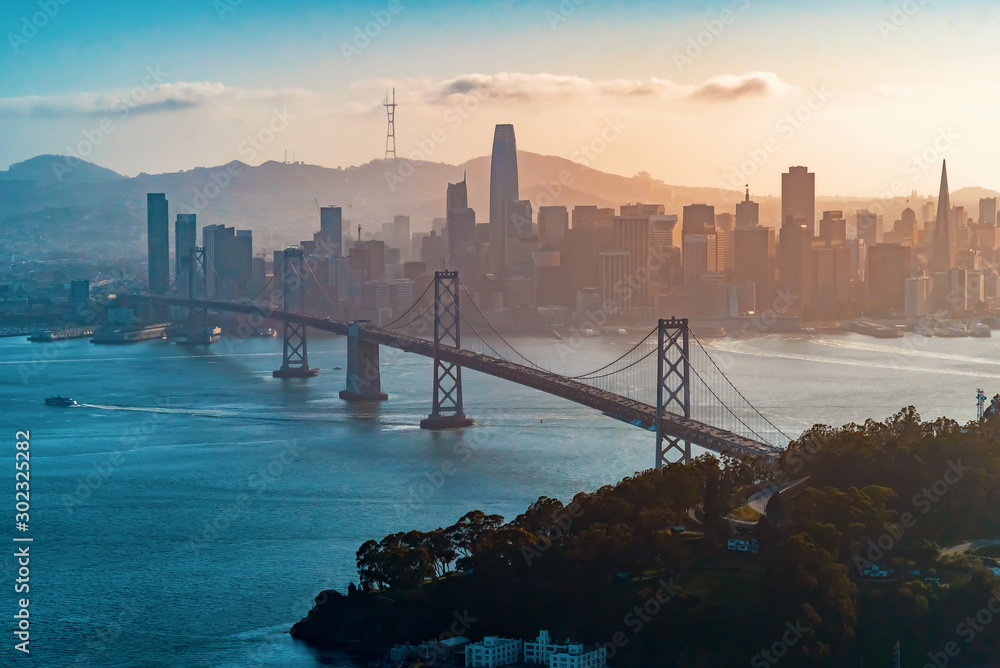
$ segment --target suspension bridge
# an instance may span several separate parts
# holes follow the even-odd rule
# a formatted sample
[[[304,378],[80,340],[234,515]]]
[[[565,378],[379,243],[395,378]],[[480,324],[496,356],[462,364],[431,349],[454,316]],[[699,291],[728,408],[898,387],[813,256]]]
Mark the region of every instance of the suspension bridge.
[[[204,262],[194,263],[189,276],[189,293],[187,298],[156,295],[131,295],[122,299],[156,307],[177,306],[189,309],[188,329],[195,333],[206,327],[208,311],[224,311],[283,321],[283,364],[273,375],[283,378],[316,376],[317,370],[308,365],[307,328],[331,332],[347,337],[348,359],[345,388],[339,395],[348,402],[384,401],[378,351],[382,345],[433,359],[432,411],[420,426],[429,429],[463,428],[475,423],[465,412],[462,390],[462,369],[468,369],[545,392],[599,411],[608,416],[655,433],[657,468],[672,460],[690,461],[692,444],[719,454],[775,458],[790,439],[741,393],[691,329],[686,319],[661,319],[646,335],[613,361],[593,369],[564,369],[561,373],[520,353],[493,325],[454,271],[436,272],[434,280],[404,313],[381,328],[366,320],[347,321],[309,314],[304,307],[305,286],[313,277],[300,249],[287,249],[283,257],[282,286],[264,301],[251,300],[236,302],[196,296],[196,270],[206,274],[210,269]],[[556,341],[553,345],[570,347],[562,357],[572,364],[577,341]],[[432,326],[432,339],[422,336]]]

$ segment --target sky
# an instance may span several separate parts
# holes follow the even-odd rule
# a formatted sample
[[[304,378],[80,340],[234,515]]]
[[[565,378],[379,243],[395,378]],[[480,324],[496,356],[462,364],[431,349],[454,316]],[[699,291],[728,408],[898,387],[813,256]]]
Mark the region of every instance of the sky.
[[[457,3],[446,0],[353,0],[349,2],[238,0],[179,0],[136,3],[93,0],[5,0],[0,6],[0,169],[43,153],[72,154],[130,176],[220,165],[235,159],[251,164],[287,158],[332,167],[361,164],[385,156],[385,89],[395,87],[397,156],[456,164],[489,153],[496,123],[514,123],[519,150],[560,156],[627,177],[643,171],[671,185],[741,188],[747,182],[754,194],[779,195],[781,174],[790,165],[805,165],[817,174],[817,195],[936,194],[941,159],[947,158],[950,185],[999,188],[1000,104],[1000,5],[984,2],[912,0],[854,2],[779,1],[671,2],[568,0]]]

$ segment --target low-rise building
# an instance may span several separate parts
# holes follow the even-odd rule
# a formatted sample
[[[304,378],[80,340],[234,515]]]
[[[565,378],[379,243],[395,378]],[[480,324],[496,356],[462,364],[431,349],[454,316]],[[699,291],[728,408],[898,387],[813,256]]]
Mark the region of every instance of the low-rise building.
[[[471,643],[466,646],[466,666],[473,668],[494,668],[509,665],[520,660],[522,649],[522,640],[500,638],[496,636],[486,636],[483,640],[477,643]]]
[[[535,641],[524,642],[524,659],[526,663],[538,664],[552,668],[604,668],[606,664],[606,649],[601,647],[591,651],[584,651],[584,646],[580,644],[569,643],[561,644],[555,643],[547,630],[541,630]]]

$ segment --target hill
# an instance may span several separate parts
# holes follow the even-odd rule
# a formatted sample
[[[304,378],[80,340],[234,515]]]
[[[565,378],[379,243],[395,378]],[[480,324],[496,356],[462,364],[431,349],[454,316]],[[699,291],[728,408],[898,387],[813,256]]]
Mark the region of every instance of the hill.
[[[62,156],[44,155],[13,165],[0,175],[0,239],[12,252],[30,255],[42,239],[49,251],[81,250],[100,255],[105,241],[119,250],[134,246],[145,223],[145,195],[150,192],[166,192],[172,220],[176,213],[197,213],[202,225],[220,223],[254,231],[256,249],[272,249],[309,238],[318,227],[317,203],[348,206],[352,229],[360,223],[364,237],[375,234],[396,214],[410,215],[412,231],[429,231],[435,217],[443,217],[447,184],[468,178],[470,201],[479,222],[488,222],[490,157],[484,156],[456,165],[426,161],[378,160],[344,169],[270,161],[254,167],[237,161],[222,165],[161,174],[143,174],[129,178],[95,164]],[[744,193],[732,190],[669,185],[644,173],[626,178],[562,158],[520,151],[518,157],[521,196],[531,200],[536,210],[542,205],[594,205],[614,208],[629,202],[664,203],[668,213],[682,214],[683,205],[698,202],[714,205],[718,211],[732,212]],[[884,212],[888,229],[910,198],[819,197],[817,210],[842,209],[848,214],[861,207]],[[976,217],[979,197],[999,195],[996,191],[963,187],[951,199]],[[780,214],[780,198],[757,196],[762,224],[777,225]],[[916,210],[920,202],[908,202]]]

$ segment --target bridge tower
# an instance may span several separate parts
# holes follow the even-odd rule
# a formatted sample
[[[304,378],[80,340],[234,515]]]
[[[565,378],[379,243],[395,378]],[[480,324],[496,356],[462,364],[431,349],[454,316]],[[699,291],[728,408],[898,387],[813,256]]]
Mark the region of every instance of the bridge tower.
[[[434,341],[435,345],[433,402],[432,413],[420,423],[420,427],[426,429],[451,429],[471,426],[476,423],[464,413],[462,394],[461,368],[458,364],[441,359],[440,346],[445,345],[460,348],[460,324],[461,316],[459,299],[460,283],[457,271],[436,271],[435,277],[434,326]]]
[[[190,345],[205,345],[213,343],[213,336],[209,326],[208,309],[203,306],[196,306],[192,304],[188,308],[188,315],[185,336],[183,342]],[[206,280],[206,266],[204,248],[199,246],[192,249],[190,260],[187,269],[188,297],[189,301],[208,299],[205,292]]]
[[[271,375],[277,378],[304,378],[318,376],[318,369],[309,367],[307,356],[307,345],[306,328],[304,324],[296,324],[289,321],[288,315],[293,312],[303,313],[303,298],[305,287],[302,277],[304,260],[303,251],[299,248],[287,248],[282,255],[283,309],[284,324],[283,329],[283,365]]]
[[[664,433],[663,424],[664,413],[670,411],[690,419],[690,387],[689,336],[688,319],[671,318],[658,320],[657,391],[656,451],[656,469],[662,468],[668,454],[675,449],[681,456],[681,461],[688,464],[691,460],[691,447],[690,443],[678,437],[674,437]]]

